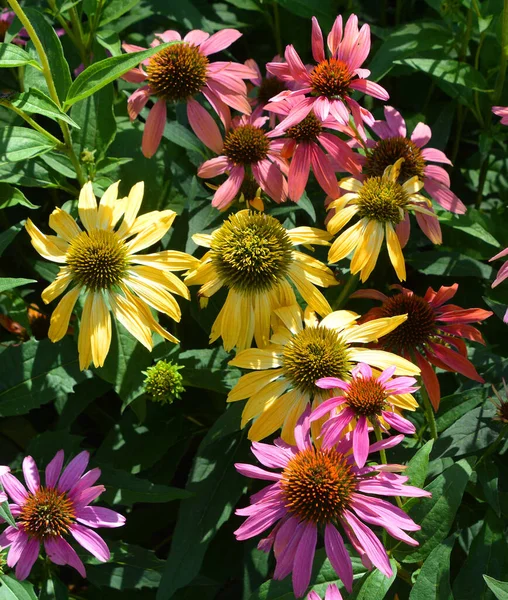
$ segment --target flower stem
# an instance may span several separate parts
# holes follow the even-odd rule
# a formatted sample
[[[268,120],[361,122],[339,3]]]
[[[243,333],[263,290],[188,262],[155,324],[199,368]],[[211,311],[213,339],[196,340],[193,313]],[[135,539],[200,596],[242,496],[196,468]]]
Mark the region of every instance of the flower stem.
[[[381,430],[378,424],[376,424],[378,423],[374,424],[374,430],[376,438],[378,442],[382,441],[382,435]],[[380,449],[379,451],[382,463],[384,464],[388,464],[386,453],[385,449]],[[395,497],[396,502],[400,509],[401,507],[402,509],[402,502],[400,497],[396,496]]]
[[[492,104],[496,105],[500,99],[503,89],[508,63],[508,0],[504,0],[504,5],[502,19],[501,48],[501,54],[499,64],[499,70],[494,91],[492,98]]]
[[[55,144],[56,148],[60,150],[65,150],[65,145],[58,139],[32,119],[32,118],[23,111],[13,105],[7,101],[0,101],[0,105],[4,106],[17,114],[25,120],[30,126],[43,135],[48,138],[51,142]]]
[[[333,310],[339,310],[344,305],[351,294],[356,288],[358,284],[359,276],[357,275],[350,275],[347,281],[343,287],[341,292],[338,298],[333,304]]]
[[[419,377],[420,393],[424,402],[425,414],[432,438],[436,441],[438,437],[436,422],[433,408],[429,399],[428,395],[421,377]]]

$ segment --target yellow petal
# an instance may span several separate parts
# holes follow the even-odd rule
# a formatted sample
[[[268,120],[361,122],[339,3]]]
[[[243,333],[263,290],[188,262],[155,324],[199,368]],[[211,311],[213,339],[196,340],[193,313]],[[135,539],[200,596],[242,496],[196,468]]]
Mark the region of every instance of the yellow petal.
[[[386,234],[389,257],[398,277],[400,281],[405,281],[406,277],[406,271],[404,258],[398,237],[391,223],[386,223]]]
[[[151,281],[159,286],[167,288],[170,292],[181,296],[187,299],[190,299],[190,294],[186,285],[171,272],[165,272],[150,266],[141,265],[141,266],[130,267],[129,272],[137,275],[147,282]]]
[[[70,271],[65,267],[61,267],[56,278],[49,286],[45,288],[41,295],[42,300],[47,304],[64,292],[72,280],[73,277]]]
[[[26,230],[30,236],[32,245],[41,256],[53,262],[60,263],[66,263],[66,253],[68,249],[68,243],[61,239],[55,236],[43,234],[33,223],[31,219],[27,219],[25,226]]]
[[[372,238],[372,249],[367,261],[364,265],[362,269],[360,277],[362,282],[366,281],[376,266],[379,255],[384,237],[384,233],[382,225],[379,225],[379,227],[376,231],[376,235]]]
[[[295,245],[303,244],[306,245],[328,245],[331,235],[326,231],[315,228],[303,226],[286,231],[294,246]]]
[[[116,319],[124,326],[126,330],[150,351],[153,349],[152,332],[143,315],[134,302],[130,293],[125,297],[120,294],[110,293],[110,303]]]
[[[340,331],[354,324],[357,319],[361,316],[351,311],[343,310],[338,310],[340,311],[335,311],[326,316],[321,322],[321,325],[330,329],[336,329]]]
[[[99,203],[98,216],[97,218],[98,228],[103,229],[110,229],[112,226],[114,214],[114,207],[117,201],[119,180],[108,187],[104,193]]]
[[[302,313],[301,309],[298,304],[294,304],[290,306],[281,307],[274,310],[275,313],[281,320],[287,329],[294,335],[295,335],[303,329],[302,318]]]
[[[406,394],[391,395],[389,399],[394,405],[406,410],[411,410],[413,411],[419,407],[418,403],[412,395],[408,393]]]
[[[327,229],[333,236],[344,227],[358,211],[358,205],[352,205],[341,209],[337,209],[336,212],[328,222],[327,225]]]
[[[221,309],[212,326],[210,334],[209,342],[210,344],[217,340],[218,338],[222,336],[222,324],[223,316],[225,312],[225,302]],[[207,298],[200,298],[200,304],[201,308],[205,308],[203,307],[207,305],[202,306],[201,301]]]
[[[79,218],[89,233],[90,232],[98,227],[97,216],[98,216],[97,209],[97,202],[93,190],[92,184],[89,180],[82,188],[80,192],[78,204]]]
[[[126,247],[128,251],[131,255],[151,246],[162,239],[170,228],[174,217],[170,215],[160,219],[160,221],[152,223],[151,225],[144,229],[133,238],[127,242]]]
[[[363,232],[352,259],[350,268],[352,275],[362,270],[372,256],[374,256],[374,266],[377,259],[384,235],[384,229],[382,224],[374,220],[369,220]],[[362,281],[365,281],[364,273],[362,272],[361,277]]]
[[[297,265],[293,264],[290,268],[290,276],[301,295],[307,304],[320,315],[323,317],[332,312],[332,310],[328,302],[321,292],[311,283],[307,280],[306,273]]]
[[[226,299],[224,307],[223,321],[224,327],[223,325],[221,333],[224,349],[228,352],[236,346],[242,325],[242,321],[241,300],[238,294],[234,290],[230,290]]]
[[[326,207],[326,210],[336,209],[338,211],[344,208],[349,202],[357,199],[359,194],[349,192],[342,195],[338,198],[329,203]]]
[[[283,373],[283,369],[273,369],[275,370],[259,371],[252,372],[242,376],[238,381],[234,388],[230,391],[227,397],[227,402],[233,402],[245,399],[255,395],[263,388],[276,379]]]
[[[401,324],[407,320],[407,314],[385,317],[372,320],[348,329],[345,333],[345,338],[348,343],[367,343],[377,341],[379,337],[386,335],[394,330]]]
[[[327,268],[326,267],[326,271],[320,268],[315,268],[314,266],[302,261],[298,263],[301,269],[304,271],[306,280],[315,285],[322,287],[327,287],[334,286],[339,284],[332,271]]]
[[[143,231],[155,224],[158,224],[164,220],[169,227],[173,224],[176,214],[173,210],[168,209],[161,211],[154,211],[138,216],[132,226],[124,237],[130,237]]]
[[[353,192],[357,192],[363,187],[363,182],[360,181],[352,177],[340,179],[339,184],[340,188]]]
[[[396,366],[395,375],[420,375],[420,370],[416,365],[405,359],[392,353],[384,351],[358,347],[350,348],[350,359],[356,362],[363,362],[383,370],[391,366]]]
[[[212,235],[208,234],[197,233],[192,236],[193,241],[199,246],[203,247],[210,248],[212,243],[213,238]]]
[[[110,312],[104,298],[102,292],[96,292],[92,294],[93,302],[91,312],[91,324],[90,329],[91,339],[90,339],[93,363],[95,367],[102,367],[110,348],[111,340],[111,319]]]
[[[298,399],[298,393],[295,389],[282,395],[269,404],[267,403],[265,408],[258,418],[254,422],[249,431],[248,438],[253,441],[259,441],[267,437],[282,427],[287,416],[293,405]]]
[[[133,263],[147,265],[155,268],[173,271],[180,271],[198,268],[200,260],[184,252],[169,250],[156,253],[133,256],[131,260]]]
[[[251,297],[246,295],[239,295],[241,305],[240,307],[242,320],[236,347],[238,352],[251,347],[255,329],[255,316],[253,308],[253,301]]]
[[[80,368],[82,370],[87,369],[92,360],[91,337],[92,316],[93,294],[87,293],[85,300],[80,325],[78,340],[78,348]]]
[[[264,349],[253,348],[242,351],[233,359],[228,363],[232,366],[248,369],[254,369],[259,370],[282,367],[283,361],[282,357],[276,352],[270,349],[270,345]]]
[[[215,267],[211,261],[202,261],[199,266],[191,271],[184,277],[184,281],[188,286],[195,285],[200,285],[209,282],[209,281],[218,279],[217,273]]]
[[[171,294],[162,288],[151,283],[150,281],[128,276],[124,280],[127,285],[131,289],[142,299],[149,305],[159,311],[169,315],[174,320],[179,322],[181,317],[181,312],[177,302]]]
[[[364,229],[367,224],[367,220],[363,219],[346,230],[334,241],[329,251],[328,258],[328,263],[335,263],[341,260],[350,254],[350,253],[356,246],[360,242]]]
[[[272,307],[268,297],[266,294],[256,294],[254,297],[254,336],[256,341],[256,345],[260,348],[264,348],[269,344],[270,336],[270,320]]]
[[[279,378],[269,383],[256,393],[252,395],[246,404],[242,413],[241,427],[243,428],[251,419],[255,418],[270,407],[273,403],[277,402],[279,398],[287,389],[290,385],[289,381],[283,378]]]
[[[282,278],[278,286],[274,290],[275,301],[273,305],[286,306],[291,306],[297,304],[296,297],[292,287],[287,280],[288,279]]]
[[[70,242],[81,233],[81,230],[74,219],[66,212],[59,208],[55,208],[49,218],[49,226],[62,238],[66,241]]]
[[[287,444],[296,445],[296,441],[294,437],[294,430],[299,418],[307,407],[310,399],[307,394],[299,395],[292,405],[287,414],[282,428],[281,437]]]
[[[125,212],[123,221],[118,231],[119,237],[124,237],[132,227],[139,211],[142,202],[144,191],[144,182],[141,181],[135,184],[130,191],[125,206]]]
[[[49,339],[53,342],[58,342],[67,333],[70,317],[82,287],[77,286],[65,294],[56,307],[52,314],[48,334]]]
[[[423,181],[419,180],[418,176],[414,176],[405,182],[402,186],[404,191],[409,194],[415,194],[419,192],[424,186]]]

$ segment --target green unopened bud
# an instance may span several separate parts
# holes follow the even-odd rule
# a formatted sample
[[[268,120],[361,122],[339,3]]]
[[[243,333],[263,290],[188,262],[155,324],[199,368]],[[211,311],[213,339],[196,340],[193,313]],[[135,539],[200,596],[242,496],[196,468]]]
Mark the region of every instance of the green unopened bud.
[[[91,164],[95,163],[95,154],[96,150],[91,151],[87,149],[86,149],[81,152],[80,159],[81,157],[81,162],[85,164]]]
[[[179,399],[185,390],[183,383],[183,379],[180,370],[184,367],[167,361],[162,360],[142,373],[146,375],[144,385],[146,394],[155,402],[166,403],[172,403],[175,399]]]

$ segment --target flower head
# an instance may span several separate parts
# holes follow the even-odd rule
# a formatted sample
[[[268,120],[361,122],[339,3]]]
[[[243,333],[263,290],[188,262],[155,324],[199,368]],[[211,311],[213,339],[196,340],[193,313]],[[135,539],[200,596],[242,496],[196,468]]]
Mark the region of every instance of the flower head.
[[[381,319],[369,322],[366,327],[355,322],[360,316],[349,311],[335,311],[318,322],[314,315],[307,315],[304,324],[299,306],[277,308],[274,312],[278,321],[269,346],[263,349],[251,349],[242,351],[229,363],[237,367],[255,370],[241,377],[228,396],[228,402],[248,399],[242,415],[242,427],[254,420],[249,432],[249,439],[257,441],[265,438],[281,428],[282,438],[289,443],[294,443],[294,426],[302,414],[312,404],[316,408],[327,396],[315,382],[325,377],[349,381],[357,363],[366,363],[381,369],[395,364],[397,375],[417,375],[420,369],[408,361],[391,353],[361,347],[392,331],[406,320],[404,316],[399,316],[394,319]]]
[[[245,116],[233,120],[232,126],[227,132],[223,140],[218,130],[212,135],[211,129],[208,136],[202,136],[203,142],[219,156],[203,163],[198,170],[198,176],[204,178],[210,178],[227,173],[229,177],[216,191],[211,205],[222,210],[229,205],[241,191],[242,185],[254,180],[265,193],[278,203],[283,202],[287,197],[287,182],[284,175],[288,169],[286,162],[281,156],[282,140],[271,140],[272,133],[264,131],[263,126],[268,117],[257,117],[253,115],[249,118]]]
[[[240,350],[250,347],[254,337],[259,348],[264,347],[269,343],[271,318],[275,308],[297,304],[291,281],[307,303],[317,312],[323,316],[331,312],[330,305],[316,286],[329,287],[338,283],[330,270],[323,263],[295,249],[296,245],[327,245],[329,236],[325,231],[308,227],[300,227],[287,231],[278,220],[268,214],[244,210],[230,216],[221,226],[210,235],[199,234],[192,237],[196,243],[209,249],[202,259],[198,267],[190,272],[185,279],[187,285],[202,285],[198,293],[204,301],[223,287],[229,288],[227,298],[212,328],[210,342],[222,337],[224,348],[228,351],[235,347]]]
[[[220,117],[226,127],[230,121],[230,106],[244,113],[250,114],[251,108],[247,99],[247,89],[243,79],[247,79],[257,74],[250,68],[239,63],[218,61],[211,63],[208,57],[228,47],[243,34],[233,29],[224,29],[212,35],[199,30],[193,30],[186,35],[183,40],[177,31],[169,30],[157,35],[151,45],[155,47],[162,43],[175,42],[148,59],[140,66],[127,73],[123,78],[132,83],[146,83],[132,94],[127,102],[130,119],[135,120],[152,95],[158,98],[148,116],[143,134],[142,149],[145,156],[150,157],[155,153],[160,143],[166,122],[167,103],[185,102],[187,106],[187,114],[190,124],[197,136],[201,138],[203,131],[212,129],[218,133],[218,128],[212,117],[194,98],[201,92]],[[127,52],[136,52],[144,48],[130,44],[123,44],[123,49]]]
[[[363,121],[370,123],[374,121],[372,115],[351,98],[351,94],[356,90],[386,101],[389,96],[385,89],[367,79],[371,72],[361,67],[370,52],[370,27],[365,23],[359,31],[357,15],[350,15],[343,31],[342,17],[338,16],[327,39],[330,56],[326,57],[321,29],[316,18],[312,18],[312,52],[316,65],[310,69],[305,66],[292,45],[287,46],[285,53],[286,63],[267,63],[267,70],[287,82],[299,84],[300,89],[292,91],[284,91],[274,98],[272,102],[284,102],[286,98],[297,97],[300,101],[293,111],[279,126],[287,128],[301,122],[312,109],[324,121],[330,114],[337,122],[348,125],[350,112],[358,128],[363,132]]]
[[[501,124],[504,125],[508,125],[508,107],[497,106],[493,106],[495,107],[492,107],[492,112],[496,115],[501,117]]]
[[[70,317],[80,293],[84,291],[85,299],[78,340],[81,369],[86,369],[91,362],[97,367],[103,365],[111,344],[111,325],[110,308],[119,322],[148,349],[152,349],[152,330],[171,341],[176,342],[176,338],[162,328],[152,315],[149,307],[166,314],[176,321],[180,320],[181,312],[173,294],[189,298],[189,290],[171,271],[184,271],[195,266],[198,261],[188,254],[175,251],[166,251],[144,255],[137,253],[157,242],[168,232],[176,215],[172,210],[155,211],[138,216],[143,196],[144,184],[139,182],[131,190],[127,198],[117,198],[119,181],[107,189],[98,206],[90,181],[82,189],[79,197],[78,210],[84,231],[69,214],[57,207],[50,216],[49,225],[58,235],[45,235],[28,219],[26,225],[33,247],[46,259],[63,265],[54,281],[42,293],[42,300],[48,304],[72,285],[53,312],[48,335],[53,342],[59,341],[67,332]],[[123,217],[120,227],[115,227]]]
[[[360,272],[361,281],[366,281],[374,269],[385,237],[391,262],[400,280],[405,280],[406,276],[405,262],[400,241],[396,231],[397,227],[406,217],[409,211],[433,217],[433,213],[429,212],[430,201],[418,193],[424,185],[416,175],[401,184],[399,178],[404,159],[400,158],[394,165],[387,167],[381,176],[370,177],[363,181],[353,178],[344,179],[339,183],[340,187],[348,192],[329,204],[328,209],[334,209],[335,213],[327,224],[328,231],[333,235],[345,227],[354,216],[358,216],[359,220],[340,235],[331,246],[328,259],[330,263],[338,262],[347,256],[351,251],[355,249],[350,268],[352,274]]]
[[[148,368],[146,372],[142,372],[147,376],[144,382],[144,388],[146,393],[154,402],[158,402],[162,404],[171,403],[176,399],[180,398],[185,389],[183,385],[183,377],[179,371],[185,367],[174,364],[170,361],[160,360],[155,365]]]
[[[496,408],[496,415],[494,419],[504,424],[508,424],[508,387],[505,380],[503,378],[503,382],[504,400],[499,392],[493,385],[492,388],[497,399],[497,403],[495,400],[491,399],[492,402]]]
[[[415,426],[401,415],[401,409],[414,410],[418,405],[411,394],[419,388],[415,387],[416,379],[412,377],[392,377],[396,370],[395,366],[385,369],[379,375],[374,374],[370,366],[361,362],[352,371],[352,376],[350,382],[332,376],[320,379],[315,384],[321,389],[341,389],[342,395],[325,400],[311,415],[311,422],[322,418],[330,413],[334,415],[322,425],[323,449],[331,447],[339,441],[344,431],[353,426],[353,451],[355,460],[359,467],[364,467],[369,451],[369,427],[375,426],[385,429],[392,427],[403,434],[415,434]]]
[[[342,596],[341,596],[340,592],[335,584],[332,584],[328,586],[323,600],[342,600]],[[320,596],[315,591],[311,591],[308,596],[306,600],[321,600]]]
[[[503,264],[499,271],[496,278],[491,286],[493,288],[503,282],[508,276],[508,261]],[[502,251],[491,258],[489,262],[495,260],[508,256],[508,247]],[[503,321],[508,324],[508,308],[504,316]]]
[[[254,93],[249,95],[251,96],[249,101],[254,109],[257,116],[261,115],[266,106],[272,97],[276,96],[281,92],[288,89],[288,83],[273,75],[268,71],[263,75],[256,61],[252,59],[245,60],[245,65],[255,72],[257,76],[249,78],[253,87]],[[270,127],[275,126],[275,113],[270,117]],[[275,56],[272,62],[278,62],[282,63],[285,61],[279,56]]]
[[[31,456],[24,457],[23,470],[26,487],[11,473],[9,467],[0,466],[0,482],[12,501],[10,508],[17,527],[8,526],[0,536],[0,548],[10,548],[7,559],[8,566],[16,569],[16,579],[23,580],[28,576],[43,544],[49,560],[58,565],[69,565],[78,571],[82,577],[86,577],[85,567],[75,551],[66,539],[68,535],[100,561],[105,562],[109,559],[110,553],[106,543],[94,530],[101,527],[112,528],[123,526],[126,518],[111,509],[89,505],[105,491],[104,486],[95,484],[102,472],[97,467],[84,473],[89,461],[89,454],[85,451],[73,458],[62,472],[64,453],[61,449],[46,467],[45,486],[41,484],[37,465]]]
[[[419,543],[404,532],[421,529],[405,512],[378,496],[400,496],[415,497],[430,496],[428,492],[405,484],[409,478],[395,473],[401,468],[394,465],[358,468],[351,453],[352,446],[350,436],[346,436],[337,446],[327,449],[317,448],[311,440],[308,414],[303,414],[297,425],[294,434],[296,445],[289,445],[279,439],[272,445],[254,442],[251,449],[258,460],[270,470],[247,464],[236,464],[236,469],[244,476],[271,481],[269,485],[251,497],[251,506],[237,510],[236,514],[248,517],[235,534],[239,541],[256,536],[275,525],[268,537],[259,543],[258,548],[268,552],[273,546],[276,560],[274,579],[280,580],[292,573],[294,594],[298,597],[303,596],[309,584],[318,533],[323,533],[327,556],[347,590],[351,591],[353,578],[352,563],[340,531],[346,535],[368,568],[377,567],[385,576],[391,576],[392,570],[386,551],[377,537],[366,523],[384,528],[392,536],[411,545]],[[403,436],[378,442],[370,447],[370,453],[392,446],[400,441]]]
[[[422,372],[422,379],[435,410],[439,408],[440,396],[440,386],[432,365],[451,372],[456,372],[481,383],[485,382],[467,357],[467,348],[462,338],[485,344],[481,332],[470,324],[489,318],[493,313],[479,308],[467,309],[447,303],[457,293],[458,283],[448,287],[443,285],[437,293],[429,287],[424,297],[418,296],[408,289],[398,285],[391,286],[400,292],[390,297],[376,290],[361,290],[354,293],[352,297],[372,298],[383,302],[382,306],[371,309],[365,316],[365,320],[384,318],[400,314],[407,314],[407,320],[399,327],[379,340],[378,347],[416,361]]]

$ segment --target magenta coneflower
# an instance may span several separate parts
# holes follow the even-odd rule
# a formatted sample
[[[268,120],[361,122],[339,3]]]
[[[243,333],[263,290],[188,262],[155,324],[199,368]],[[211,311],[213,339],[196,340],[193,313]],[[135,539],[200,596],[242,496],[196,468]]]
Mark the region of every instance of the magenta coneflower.
[[[376,376],[369,365],[361,362],[352,372],[352,380],[347,381],[334,377],[321,378],[315,383],[320,389],[340,389],[344,394],[326,400],[310,415],[311,422],[322,418],[331,412],[333,416],[327,420],[321,428],[322,448],[326,450],[338,443],[343,433],[349,426],[353,426],[352,440],[355,462],[360,467],[364,467],[369,451],[369,427],[376,426],[385,430],[390,426],[403,434],[415,434],[415,425],[400,415],[401,409],[414,410],[419,406],[411,394],[417,390],[415,377],[393,377],[396,367],[389,367]]]
[[[366,79],[371,72],[361,67],[370,52],[370,27],[365,23],[359,31],[357,15],[350,15],[343,32],[342,16],[338,16],[327,39],[327,43],[331,56],[326,58],[323,41],[323,35],[316,18],[312,17],[312,55],[317,64],[309,69],[304,64],[292,45],[287,46],[285,53],[286,64],[273,62],[267,64],[267,70],[286,81],[299,83],[301,89],[282,92],[271,101],[282,102],[289,97],[308,95],[300,100],[298,105],[287,119],[286,128],[295,125],[304,119],[312,108],[321,119],[326,119],[330,113],[338,122],[348,125],[350,112],[358,128],[363,129],[363,121],[371,124],[374,120],[372,115],[351,98],[352,91],[357,90],[385,101],[390,95],[379,85]]]
[[[266,109],[282,115],[284,119],[274,131],[273,135],[286,136],[282,150],[282,156],[286,158],[292,158],[290,165],[288,179],[288,194],[291,200],[298,201],[302,195],[307,184],[311,166],[318,183],[326,194],[335,198],[339,195],[339,189],[335,172],[338,170],[351,172],[360,175],[361,165],[358,154],[351,149],[348,144],[337,136],[325,130],[330,129],[354,136],[354,131],[350,128],[337,122],[331,115],[323,119],[312,109],[306,117],[296,125],[286,128],[285,123],[299,104],[298,98],[289,98],[283,103],[267,104]]]
[[[363,172],[366,177],[374,177],[381,176],[386,168],[396,162],[400,157],[404,159],[400,174],[400,180],[405,181],[415,176],[422,180],[426,191],[443,208],[457,214],[464,214],[467,209],[460,199],[450,190],[450,177],[444,168],[428,162],[433,162],[451,165],[451,161],[438,149],[425,147],[431,138],[432,133],[429,126],[421,122],[417,124],[409,138],[407,134],[405,121],[400,113],[392,107],[386,106],[384,110],[386,121],[376,121],[370,126],[381,139],[377,141],[370,140],[366,142],[368,148],[366,156],[359,159],[363,162]],[[434,243],[441,243],[442,235],[437,217],[416,213],[416,219],[421,228]],[[410,232],[409,216],[407,215],[397,228],[397,232],[403,247],[407,242]]]
[[[246,66],[256,73],[256,77],[250,77],[253,93],[249,92],[249,102],[254,110],[257,117],[260,116],[272,97],[289,88],[285,82],[268,72],[264,76],[259,66],[254,59],[249,59],[244,62]],[[275,127],[276,115],[272,113],[270,116],[270,127]],[[278,55],[273,58],[273,62],[278,62],[282,63],[285,61]]]
[[[247,88],[242,80],[255,76],[255,72],[247,66],[229,61],[225,62],[218,61],[211,63],[208,57],[228,47],[243,34],[233,29],[224,29],[212,35],[199,30],[193,30],[182,39],[178,31],[170,30],[155,35],[156,39],[151,44],[152,48],[171,41],[176,43],[162,50],[143,62],[143,65],[128,72],[122,78],[133,83],[147,83],[132,94],[128,101],[128,110],[131,121],[136,118],[151,96],[156,96],[157,100],[150,112],[145,125],[142,143],[142,151],[145,156],[150,157],[155,153],[160,143],[166,122],[167,103],[186,102],[189,124],[199,138],[203,129],[218,128],[212,116],[193,98],[201,92],[227,127],[231,121],[229,106],[249,115],[251,108],[247,99]],[[123,44],[123,49],[127,52],[136,52],[145,48],[129,44]]]
[[[39,554],[41,542],[48,557],[55,564],[68,565],[76,569],[82,577],[86,577],[85,567],[75,551],[64,537],[70,535],[84,548],[100,561],[105,562],[110,558],[110,552],[105,542],[94,530],[101,527],[112,528],[123,526],[126,518],[111,509],[89,505],[106,490],[102,485],[93,486],[102,472],[97,468],[85,472],[89,459],[89,453],[84,451],[77,455],[62,472],[64,452],[60,449],[45,470],[45,486],[41,485],[37,465],[31,456],[24,457],[23,472],[28,491],[10,472],[9,466],[0,466],[0,482],[14,503],[9,506],[18,527],[8,526],[0,536],[0,549],[10,547],[6,564],[12,568],[16,567],[16,578],[21,581],[28,576]]]
[[[212,206],[222,209],[228,206],[241,191],[242,184],[252,181],[251,175],[259,187],[270,197],[278,203],[285,201],[287,197],[287,181],[284,175],[288,172],[288,164],[281,156],[281,150],[284,144],[284,140],[272,140],[273,131],[267,132],[262,128],[269,117],[258,117],[251,115],[250,117],[244,116],[234,119],[223,140],[219,132],[210,130],[201,140],[219,156],[203,163],[198,170],[198,176],[206,179],[227,173],[228,177],[224,184],[220,185],[214,195]]]
[[[330,584],[327,589],[323,600],[342,600],[342,597],[336,585],[334,584]],[[307,600],[321,600],[321,597],[314,590],[308,594]]]
[[[497,106],[493,106],[492,108],[492,112],[496,115],[501,117],[501,119],[500,123],[504,125],[508,125],[508,107]]]
[[[323,532],[326,552],[332,565],[348,591],[352,589],[353,575],[351,559],[338,529],[342,529],[368,568],[376,567],[388,577],[393,572],[385,549],[375,534],[364,522],[385,528],[390,535],[413,546],[419,544],[404,531],[416,531],[421,528],[402,510],[375,495],[416,497],[429,496],[428,492],[405,484],[409,478],[394,473],[402,467],[394,465],[382,465],[360,468],[354,463],[350,434],[346,435],[337,446],[325,450],[315,447],[311,440],[309,419],[307,410],[300,419],[295,429],[296,448],[278,439],[273,445],[256,442],[252,443],[252,451],[258,460],[272,471],[248,464],[235,464],[236,468],[241,474],[251,478],[268,480],[272,483],[252,496],[250,506],[237,510],[236,514],[248,517],[235,534],[238,540],[250,539],[275,525],[268,537],[259,543],[258,548],[267,552],[273,547],[276,560],[274,579],[280,580],[292,573],[293,587],[296,597],[302,597],[309,585],[318,532]],[[390,447],[404,439],[402,435],[370,445],[370,453]]]
[[[432,365],[447,371],[459,373],[482,384],[484,381],[467,357],[467,349],[464,339],[485,344],[480,331],[471,325],[489,318],[493,313],[479,308],[465,309],[447,302],[454,297],[458,289],[458,283],[451,286],[442,286],[437,292],[429,287],[424,297],[420,297],[408,289],[397,284],[390,287],[399,290],[398,294],[390,297],[376,290],[366,289],[355,292],[350,297],[371,298],[382,302],[381,306],[373,308],[364,315],[363,321],[398,315],[407,314],[407,320],[391,333],[380,338],[376,347],[399,355],[416,362],[421,371],[422,380],[434,408],[437,412],[440,401],[440,385]]]
[[[494,288],[495,287],[505,280],[508,276],[508,261],[503,264],[499,271],[496,278],[490,287]],[[488,262],[495,260],[508,256],[508,247],[502,251],[491,258]],[[504,316],[503,321],[508,324],[508,308]],[[507,110],[507,120],[508,118],[508,108]]]

